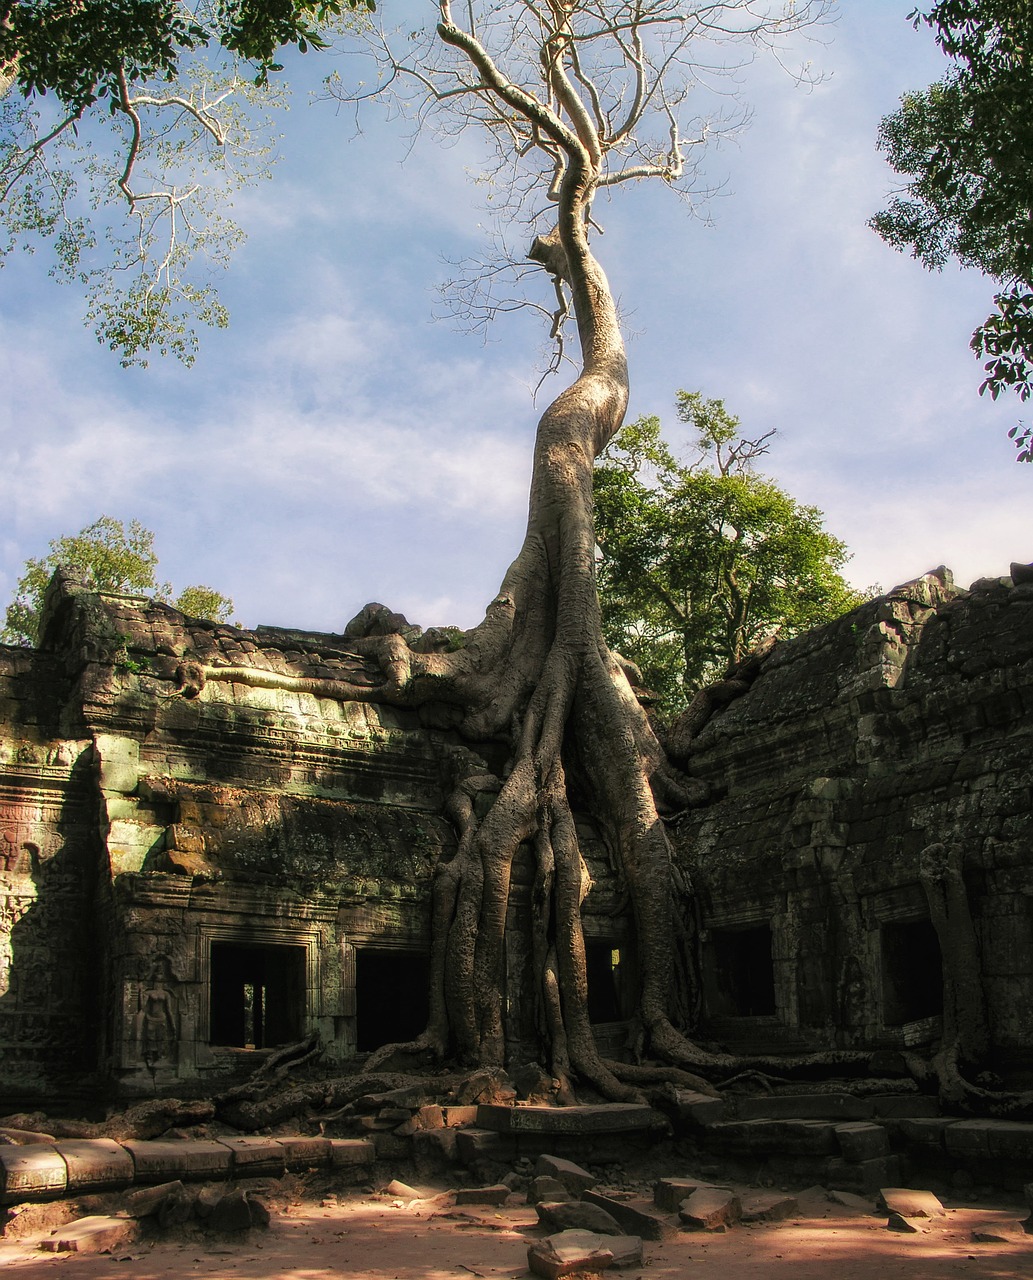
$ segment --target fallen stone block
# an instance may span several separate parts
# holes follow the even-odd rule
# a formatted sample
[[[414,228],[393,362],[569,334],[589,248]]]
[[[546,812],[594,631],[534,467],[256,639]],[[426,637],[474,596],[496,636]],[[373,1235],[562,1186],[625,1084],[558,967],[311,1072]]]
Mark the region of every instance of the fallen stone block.
[[[230,1149],[233,1155],[232,1173],[234,1177],[281,1177],[286,1167],[286,1155],[283,1145],[276,1139],[258,1136],[222,1137],[218,1140]]]
[[[892,1214],[896,1213],[905,1218],[930,1218],[942,1216],[946,1213],[943,1205],[933,1193],[909,1188],[887,1187],[879,1190],[878,1208]]]
[[[442,1107],[437,1104],[427,1104],[420,1107],[416,1114],[416,1119],[420,1128],[428,1130],[436,1130],[445,1127],[445,1121]]]
[[[47,1200],[56,1198],[65,1192],[67,1185],[67,1166],[55,1146],[50,1144],[28,1144],[22,1145],[0,1146],[0,1203],[9,1204],[24,1200]]]
[[[442,1108],[443,1119],[446,1127],[451,1128],[463,1128],[477,1125],[478,1106],[474,1104],[460,1105],[446,1106]]]
[[[185,1141],[127,1140],[122,1144],[131,1154],[135,1170],[134,1181],[142,1183],[156,1183],[175,1180],[219,1180],[229,1178],[232,1168],[233,1154],[229,1147],[218,1141]]]
[[[920,1228],[902,1214],[895,1212],[891,1212],[888,1217],[887,1224],[887,1229],[893,1231],[901,1233],[917,1233]]]
[[[512,1142],[498,1132],[477,1128],[456,1129],[456,1150],[461,1163],[468,1166],[477,1161],[486,1160],[502,1163],[507,1163],[513,1149]]]
[[[712,1187],[700,1187],[683,1202],[679,1211],[679,1217],[684,1227],[689,1230],[714,1230],[732,1225],[740,1220],[742,1213],[742,1206],[738,1197],[731,1191]]]
[[[618,1222],[625,1232],[653,1242],[672,1238],[676,1233],[672,1224],[645,1207],[637,1207],[625,1201],[620,1201],[591,1190],[582,1193],[582,1202],[594,1204],[605,1211]]]
[[[120,1189],[131,1184],[134,1177],[134,1164],[131,1156],[121,1145],[110,1139],[82,1139],[78,1140],[63,1140],[55,1144],[67,1167],[67,1192]]]
[[[845,1121],[870,1119],[875,1112],[871,1100],[843,1093],[780,1095],[741,1099],[738,1106],[738,1115],[741,1120],[760,1119],[840,1120]]]
[[[317,1136],[290,1136],[277,1139],[283,1150],[286,1170],[290,1172],[295,1172],[324,1167],[330,1163],[331,1159],[330,1139]]]
[[[194,1210],[198,1218],[204,1221],[209,1219],[215,1206],[226,1193],[224,1188],[218,1185],[210,1186],[201,1187],[195,1200]]]
[[[665,1090],[657,1103],[679,1124],[690,1127],[706,1127],[725,1119],[728,1105],[721,1099],[691,1090],[682,1089],[672,1086],[669,1090]]]
[[[547,1175],[541,1175],[531,1180],[527,1192],[527,1203],[535,1205],[543,1201],[559,1202],[573,1199],[562,1182],[555,1178]]]
[[[378,1156],[378,1149],[370,1139],[340,1139],[334,1138],[328,1140],[330,1149],[330,1163],[335,1168],[372,1165]]]
[[[795,1197],[781,1193],[769,1192],[755,1194],[743,1199],[741,1203],[741,1220],[745,1222],[768,1221],[781,1221],[798,1213],[799,1205]]]
[[[1023,1234],[1021,1230],[1000,1224],[974,1229],[971,1234],[971,1238],[974,1243],[1003,1244],[1011,1244],[1021,1240]]]
[[[182,1181],[177,1180],[161,1184],[134,1189],[128,1192],[123,1199],[124,1209],[131,1218],[138,1219],[157,1214],[166,1198],[183,1189]],[[223,1194],[220,1188],[218,1195]]]
[[[551,1155],[546,1154],[539,1156],[535,1166],[535,1174],[550,1176],[561,1182],[568,1192],[576,1195],[595,1186],[598,1180],[594,1175],[572,1161]]]
[[[609,1268],[614,1260],[614,1256],[605,1238],[588,1231],[571,1230],[562,1232],[532,1243],[527,1250],[528,1267],[531,1272],[548,1280],[556,1280],[560,1277],[579,1272],[598,1272]]]
[[[826,1180],[829,1184],[853,1190],[862,1194],[875,1196],[881,1187],[898,1183],[900,1179],[900,1157],[890,1155],[857,1162],[848,1161],[837,1157],[829,1160],[826,1167]]]
[[[196,1194],[181,1183],[177,1184],[163,1200],[156,1215],[160,1227],[164,1230],[183,1225],[195,1215]]]
[[[843,1159],[856,1163],[890,1155],[890,1146],[888,1134],[882,1125],[861,1121],[854,1121],[835,1125],[835,1134]]]
[[[539,1222],[550,1231],[581,1230],[592,1231],[601,1235],[623,1235],[623,1228],[612,1215],[600,1207],[583,1201],[562,1201],[558,1202],[540,1202],[535,1206]]]
[[[137,1226],[134,1220],[100,1215],[91,1215],[76,1220],[55,1230],[50,1237],[39,1242],[41,1251],[56,1252],[98,1253],[117,1248],[127,1243],[135,1237]]]
[[[485,1205],[496,1206],[504,1204],[511,1193],[509,1188],[502,1183],[490,1186],[458,1188],[455,1193],[455,1205]]]
[[[870,1214],[874,1212],[874,1205],[871,1200],[847,1190],[833,1188],[828,1191],[828,1198],[830,1202],[864,1213]]]
[[[678,1211],[681,1204],[685,1200],[702,1185],[700,1179],[664,1178],[654,1183],[653,1196],[654,1204],[664,1212],[673,1213]]]
[[[247,1192],[237,1189],[223,1195],[212,1208],[208,1221],[212,1230],[220,1234],[236,1234],[250,1229],[253,1224],[252,1215]]]
[[[415,1189],[409,1185],[397,1179],[392,1179],[384,1189],[384,1193],[393,1197],[409,1201],[415,1200],[420,1198],[420,1193]]]

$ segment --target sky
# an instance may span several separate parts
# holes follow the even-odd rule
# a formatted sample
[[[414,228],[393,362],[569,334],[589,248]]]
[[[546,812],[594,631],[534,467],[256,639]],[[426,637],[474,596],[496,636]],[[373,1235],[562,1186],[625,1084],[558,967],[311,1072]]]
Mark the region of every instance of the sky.
[[[534,424],[561,381],[548,382],[534,399],[544,336],[530,314],[502,318],[486,340],[457,331],[442,315],[436,292],[452,261],[480,250],[482,221],[470,147],[412,138],[404,122],[368,112],[358,133],[351,117],[305,92],[323,71],[310,53],[288,115],[273,178],[239,197],[235,213],[249,237],[222,284],[232,318],[228,330],[206,332],[194,367],[155,360],[148,369],[123,369],[83,324],[81,297],[48,279],[45,254],[14,256],[0,275],[0,603],[8,601],[26,558],[105,514],[152,528],[163,580],[210,585],[234,598],[238,622],[337,631],[368,601],[378,600],[424,625],[474,625],[483,614],[523,536]],[[600,212],[606,234],[596,246],[626,319],[632,387],[629,415],[659,414],[676,449],[689,443],[672,410],[679,387],[722,398],[750,435],[778,429],[763,470],[799,500],[818,506],[853,553],[846,574],[857,587],[891,586],[946,563],[962,585],[1033,559],[1033,466],[1018,465],[1006,432],[1023,415],[1018,400],[979,398],[980,366],[968,350],[969,335],[991,309],[992,282],[952,267],[935,275],[881,243],[865,222],[884,205],[894,178],[874,147],[878,123],[904,92],[939,78],[946,66],[928,34],[914,32],[905,18],[914,0],[843,0],[839,19],[803,50],[823,79],[804,89],[772,59],[759,58],[741,77],[754,118],[746,133],[706,157],[705,179],[721,193],[693,211],[665,190],[629,189]]]

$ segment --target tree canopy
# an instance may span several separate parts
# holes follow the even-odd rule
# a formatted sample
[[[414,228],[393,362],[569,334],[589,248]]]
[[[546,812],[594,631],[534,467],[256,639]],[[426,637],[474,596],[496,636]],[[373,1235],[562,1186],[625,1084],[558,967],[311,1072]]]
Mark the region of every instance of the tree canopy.
[[[993,311],[972,335],[971,348],[984,362],[986,377],[980,388],[995,397],[1011,388],[1025,401],[1033,390],[1033,112],[1033,9],[1028,0],[940,0],[927,11],[912,14],[915,25],[928,27],[952,65],[943,79],[925,89],[905,94],[897,111],[883,118],[878,142],[892,166],[907,182],[871,225],[891,246],[909,251],[930,269],[940,269],[952,257],[964,266],[980,268],[999,285]]]
[[[695,691],[741,660],[752,647],[773,633],[788,638],[847,612],[862,600],[839,572],[849,557],[845,544],[824,529],[821,510],[801,503],[755,470],[756,459],[766,452],[773,432],[749,441],[721,400],[704,398],[700,392],[677,393],[677,418],[695,430],[698,457],[687,465],[677,460],[664,440],[658,417],[641,418],[623,428],[601,457],[594,474],[597,535],[601,552],[598,570],[604,634],[608,643],[640,668],[646,685],[658,695],[660,711],[669,717],[685,707]]]
[[[119,592],[149,592],[191,616],[227,622],[233,613],[233,601],[212,588],[201,585],[188,586],[173,598],[171,583],[157,581],[158,558],[153,548],[154,534],[135,519],[126,527],[123,521],[104,515],[77,533],[52,539],[46,556],[29,558],[16,585],[13,599],[7,606],[4,626],[0,632],[0,641],[11,644],[32,645],[36,643],[40,615],[47,585],[58,566],[72,568],[93,590]]]

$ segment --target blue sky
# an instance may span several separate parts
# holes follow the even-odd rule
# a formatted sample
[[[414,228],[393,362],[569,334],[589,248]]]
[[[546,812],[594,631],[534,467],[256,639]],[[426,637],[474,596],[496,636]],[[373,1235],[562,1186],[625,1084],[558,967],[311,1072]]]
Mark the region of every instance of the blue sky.
[[[534,424],[553,382],[532,402],[542,336],[528,315],[502,320],[487,342],[458,333],[438,314],[435,291],[453,259],[478,250],[481,219],[466,146],[444,148],[370,112],[361,133],[329,103],[309,105],[302,87],[283,126],[282,159],[270,181],[238,198],[236,213],[250,237],[224,281],[232,326],[205,336],[197,363],[124,370],[81,323],[79,298],[48,280],[43,256],[13,258],[0,276],[0,599],[7,600],[25,559],[104,513],[153,528],[163,576],[179,587],[202,581],[234,596],[239,621],[338,630],[368,600],[379,599],[421,623],[470,625],[480,618],[522,536]],[[758,60],[743,76],[755,117],[747,133],[707,157],[706,176],[724,189],[697,217],[665,191],[630,190],[601,213],[607,234],[597,246],[628,322],[633,415],[659,413],[677,441],[672,401],[678,387],[722,397],[750,432],[779,429],[765,470],[799,499],[818,505],[854,554],[847,573],[858,586],[895,584],[945,562],[963,583],[1033,559],[1033,467],[1016,465],[1006,430],[1022,416],[1019,402],[978,398],[980,368],[967,349],[968,334],[990,309],[991,282],[951,268],[936,276],[886,247],[864,224],[884,203],[893,178],[874,149],[876,125],[903,92],[939,77],[945,64],[930,40],[905,21],[912,0],[844,0],[841,17],[808,52],[826,79],[805,91],[771,61]]]

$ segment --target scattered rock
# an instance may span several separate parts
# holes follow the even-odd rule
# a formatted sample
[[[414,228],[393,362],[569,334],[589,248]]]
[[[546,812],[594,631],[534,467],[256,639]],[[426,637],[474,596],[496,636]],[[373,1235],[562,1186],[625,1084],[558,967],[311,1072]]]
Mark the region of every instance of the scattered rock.
[[[126,1193],[123,1200],[125,1211],[132,1218],[144,1218],[158,1213],[166,1199],[172,1194],[180,1192],[184,1189],[182,1181],[176,1180],[153,1186],[140,1188]],[[220,1189],[218,1195],[224,1194]]]
[[[727,1227],[739,1221],[742,1215],[742,1206],[738,1197],[729,1190],[711,1187],[700,1187],[683,1202],[679,1211],[679,1216],[686,1229],[693,1230],[714,1230]]]
[[[249,1230],[255,1222],[247,1191],[237,1189],[224,1194],[214,1206],[209,1217],[209,1224],[214,1231],[220,1234],[235,1234]],[[268,1211],[266,1210],[264,1225],[268,1225]]]
[[[943,1216],[945,1212],[943,1205],[932,1192],[907,1188],[882,1188],[879,1193],[878,1206],[880,1210],[884,1209],[891,1214],[895,1213],[905,1218],[929,1218]]]
[[[615,1260],[607,1239],[590,1231],[578,1230],[568,1230],[545,1238],[529,1245],[527,1256],[529,1270],[547,1280],[555,1280],[559,1277],[578,1272],[598,1272],[609,1268]]]
[[[385,1189],[385,1194],[398,1198],[410,1201],[420,1198],[420,1193],[412,1187],[399,1180],[396,1179],[389,1182]]]
[[[770,1192],[753,1195],[741,1201],[741,1217],[743,1222],[770,1221],[781,1221],[797,1213],[799,1208],[797,1198],[781,1193]]]
[[[700,1179],[664,1178],[655,1183],[653,1193],[653,1201],[656,1206],[666,1212],[672,1213],[677,1212],[680,1206],[701,1184]]]
[[[598,1206],[583,1202],[568,1202],[540,1202],[536,1207],[539,1221],[548,1229],[553,1231],[582,1230],[594,1232],[603,1235],[621,1235],[624,1230],[613,1216]]]
[[[860,1212],[869,1214],[874,1212],[874,1205],[872,1201],[847,1190],[837,1189],[830,1189],[827,1194],[828,1201]]]
[[[137,1223],[131,1219],[97,1215],[92,1215],[74,1221],[66,1226],[56,1229],[49,1238],[41,1241],[38,1248],[47,1252],[64,1252],[97,1253],[118,1248],[135,1238]]]
[[[673,1226],[663,1218],[645,1208],[639,1208],[616,1199],[593,1191],[584,1191],[581,1201],[594,1204],[603,1209],[614,1218],[628,1234],[635,1235],[647,1240],[660,1241],[671,1237],[674,1233]]]
[[[906,1217],[897,1212],[890,1212],[887,1221],[887,1229],[893,1231],[903,1233],[917,1233],[920,1229]]]
[[[502,1183],[490,1186],[460,1188],[455,1193],[455,1205],[483,1205],[496,1206],[504,1204],[510,1194],[510,1188]]]
[[[592,1189],[597,1183],[598,1179],[584,1168],[571,1161],[550,1155],[541,1155],[535,1164],[535,1173],[540,1176],[549,1176],[558,1180],[572,1194],[577,1195],[586,1190]]]
[[[541,1175],[533,1178],[528,1187],[527,1196],[528,1203],[533,1205],[543,1201],[559,1202],[573,1199],[562,1182],[550,1175]]]
[[[158,1223],[163,1230],[182,1225],[189,1221],[194,1216],[195,1194],[180,1183],[172,1188],[162,1202],[157,1213]]]

